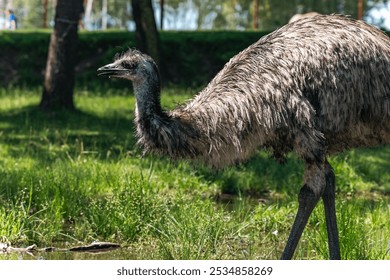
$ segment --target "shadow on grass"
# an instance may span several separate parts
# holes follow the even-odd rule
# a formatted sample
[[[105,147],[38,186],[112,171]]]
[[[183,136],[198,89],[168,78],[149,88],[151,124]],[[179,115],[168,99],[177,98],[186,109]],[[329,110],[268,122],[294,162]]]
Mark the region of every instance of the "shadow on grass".
[[[211,182],[216,182],[220,185],[221,191],[225,198],[229,200],[231,196],[247,196],[263,200],[273,200],[282,199],[278,194],[289,195],[293,195],[298,193],[301,186],[303,171],[303,163],[293,155],[288,156],[288,161],[284,164],[280,164],[273,159],[269,154],[264,151],[260,151],[248,161],[244,163],[218,171],[206,168],[200,168],[199,174]]]
[[[0,123],[1,127],[0,142],[9,147],[9,155],[16,158],[23,156],[33,157],[38,160],[49,160],[56,156],[76,156],[82,154],[96,154],[104,158],[108,156],[113,157],[120,156],[128,150],[133,149],[135,142],[134,133],[134,127],[131,120],[121,116],[102,117],[78,110],[70,112],[66,111],[62,111],[51,114],[44,112],[35,106],[29,106],[18,109],[0,113]]]
[[[261,151],[244,164],[218,172],[213,172],[207,169],[202,170],[201,175],[211,181],[219,181],[222,193],[235,196],[241,195],[274,201],[291,201],[291,197],[296,198],[303,183],[304,163],[293,154],[288,155],[286,164],[279,164],[265,152]],[[331,157],[331,161],[336,173],[336,188],[346,196],[353,189],[359,190],[361,195],[371,193],[370,197],[366,197],[367,201],[376,200],[376,195],[390,197],[390,147],[375,147],[373,148],[364,148],[348,151]]]
[[[364,181],[373,183],[372,191],[381,193],[390,197],[390,146],[380,146],[382,147],[366,148],[352,150],[342,154],[334,156],[332,160],[336,169],[341,169],[345,174],[339,174],[342,176],[349,173],[352,173],[350,177],[360,177]],[[338,180],[351,180],[347,176],[342,178],[339,176]],[[353,172],[347,172],[351,169]]]

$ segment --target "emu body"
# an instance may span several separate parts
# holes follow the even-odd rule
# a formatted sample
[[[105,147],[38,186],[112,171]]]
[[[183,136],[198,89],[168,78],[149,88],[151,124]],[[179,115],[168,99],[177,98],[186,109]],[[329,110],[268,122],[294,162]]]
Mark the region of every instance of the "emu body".
[[[292,257],[303,230],[312,211],[319,199],[323,198],[328,234],[330,257],[335,260],[340,258],[335,208],[335,179],[333,171],[326,158],[330,154],[358,147],[370,147],[390,143],[390,57],[390,39],[379,30],[362,22],[336,15],[326,16],[319,15],[288,24],[262,38],[232,58],[207,86],[187,104],[168,112],[162,109],[160,103],[160,81],[156,65],[150,57],[134,50],[130,50],[117,57],[114,62],[98,69],[99,74],[131,80],[137,100],[135,121],[137,128],[138,143],[148,152],[167,155],[172,158],[185,158],[203,162],[218,168],[246,160],[260,148],[267,148],[277,160],[283,161],[286,153],[293,151],[305,162],[304,183],[299,195],[299,209],[282,258],[287,260]]]

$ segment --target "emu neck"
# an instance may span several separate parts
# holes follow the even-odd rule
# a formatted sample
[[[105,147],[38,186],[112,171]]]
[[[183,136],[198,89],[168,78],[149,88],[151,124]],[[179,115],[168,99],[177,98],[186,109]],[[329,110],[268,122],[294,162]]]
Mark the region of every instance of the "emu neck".
[[[160,115],[162,112],[160,101],[160,82],[158,78],[152,77],[147,77],[133,82],[133,86],[136,98],[137,106],[137,113],[140,118],[148,118],[152,117],[156,115]]]
[[[194,158],[198,153],[195,143],[199,137],[198,131],[190,124],[177,115],[173,117],[170,112],[164,112],[161,107],[160,102],[160,86],[158,80],[154,80],[149,78],[150,80],[141,82],[141,80],[133,81],[133,85],[135,92],[137,101],[137,105],[135,117],[135,121],[137,132],[138,144],[143,147],[145,153],[151,153],[163,155],[167,155],[172,158]],[[155,78],[155,76],[150,77]]]

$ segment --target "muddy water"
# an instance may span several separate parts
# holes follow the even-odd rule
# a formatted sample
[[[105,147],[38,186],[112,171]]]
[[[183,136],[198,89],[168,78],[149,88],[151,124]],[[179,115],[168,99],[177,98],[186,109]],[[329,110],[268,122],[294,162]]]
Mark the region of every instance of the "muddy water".
[[[37,251],[33,252],[15,252],[0,254],[0,260],[133,260],[138,259],[136,254],[130,250],[122,248],[118,248],[113,250],[101,252],[73,252],[67,251],[41,252]]]
[[[25,247],[14,247],[9,244],[4,243],[0,243],[0,260],[118,260],[137,259],[137,255],[132,249],[123,247],[116,243],[106,242],[93,242],[89,244],[71,246],[67,243],[58,242],[51,247],[40,248],[36,245],[32,245]]]

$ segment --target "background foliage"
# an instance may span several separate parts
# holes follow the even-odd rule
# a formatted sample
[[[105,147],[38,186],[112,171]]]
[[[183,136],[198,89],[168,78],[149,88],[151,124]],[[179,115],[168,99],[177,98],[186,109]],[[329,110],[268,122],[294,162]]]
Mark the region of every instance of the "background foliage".
[[[222,29],[239,30],[253,28],[254,2],[258,1],[258,29],[274,29],[286,23],[294,14],[314,11],[325,14],[336,13],[345,14],[356,18],[358,11],[358,0],[238,0],[164,0],[164,29]],[[127,29],[134,30],[135,26],[132,21],[131,0],[93,0],[91,13],[84,20],[84,26],[89,30],[102,29],[102,17],[107,17],[107,28]],[[12,0],[12,5],[19,20],[19,26],[23,28],[41,28],[43,24],[44,9],[42,0]],[[364,6],[364,18],[381,26],[381,18],[372,20],[370,10],[380,6],[384,6],[390,0],[363,0]],[[48,0],[46,19],[49,27],[53,25],[55,0]],[[157,22],[161,21],[160,8],[161,0],[153,0]],[[1,0],[0,9],[4,9],[6,0]],[[103,7],[106,2],[107,13]]]
[[[204,31],[200,32],[180,32],[169,31],[160,33],[162,44],[162,56],[167,65],[167,79],[164,83],[172,83],[190,86],[198,86],[207,83],[223,66],[232,56],[256,41],[268,32],[249,31],[243,32],[227,32],[223,31],[215,32]],[[42,85],[48,43],[50,35],[47,31],[33,32],[19,32],[0,32],[0,47],[3,51],[0,55],[0,59],[4,62],[0,64],[0,82],[3,86],[16,85]],[[116,53],[135,46],[135,36],[133,32],[119,31],[112,31],[108,32],[80,32],[79,37],[79,47],[76,71],[78,85],[87,87],[91,85],[89,81],[96,80],[96,69],[102,65],[111,61]],[[110,86],[121,85],[120,80],[110,84]],[[99,85],[108,83],[108,81],[100,79]]]

